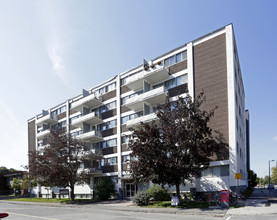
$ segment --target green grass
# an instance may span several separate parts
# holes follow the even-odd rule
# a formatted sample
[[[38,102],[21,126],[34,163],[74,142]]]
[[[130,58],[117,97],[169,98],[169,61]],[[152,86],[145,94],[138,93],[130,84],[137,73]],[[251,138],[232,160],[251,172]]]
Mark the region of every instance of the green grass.
[[[211,203],[199,201],[191,201],[187,202],[181,201],[179,205],[177,206],[172,207],[171,205],[171,201],[163,201],[159,202],[153,202],[151,203],[147,206],[145,207],[154,208],[182,208],[186,209],[193,208],[208,208],[210,206],[214,206],[215,204],[216,203]]]
[[[10,199],[7,201],[15,201],[30,202],[47,203],[58,203],[75,204],[86,203],[90,203],[94,202],[93,200],[83,199],[76,199],[73,201],[69,199],[64,199],[52,198],[46,199],[48,198],[20,198],[16,199]]]

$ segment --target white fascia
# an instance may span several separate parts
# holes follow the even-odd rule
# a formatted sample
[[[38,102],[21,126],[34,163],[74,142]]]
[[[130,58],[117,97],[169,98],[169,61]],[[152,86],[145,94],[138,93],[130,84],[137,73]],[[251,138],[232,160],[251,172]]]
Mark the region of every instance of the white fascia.
[[[234,66],[234,50],[233,33],[233,29],[232,25],[229,25],[225,27],[226,33],[226,46],[227,68],[227,76],[228,98],[228,109],[229,141],[229,158],[230,162],[229,167],[230,182],[230,186],[234,186],[238,184],[237,183],[235,179],[235,173],[237,173],[238,172],[237,161],[236,143],[237,138],[236,137],[236,112],[235,93],[235,89]]]
[[[191,42],[187,44],[187,64],[188,80],[188,90],[189,94],[192,98],[192,102],[194,99],[194,77],[193,60],[193,46],[192,42]]]
[[[116,96],[117,100],[116,104],[117,108],[117,144],[117,155],[116,153],[117,158],[118,170],[117,174],[119,178],[122,176],[122,167],[121,150],[121,105],[120,90],[121,92],[120,83],[120,79],[121,81],[120,75],[117,75],[116,84]],[[121,181],[118,181],[118,188],[122,188]]]

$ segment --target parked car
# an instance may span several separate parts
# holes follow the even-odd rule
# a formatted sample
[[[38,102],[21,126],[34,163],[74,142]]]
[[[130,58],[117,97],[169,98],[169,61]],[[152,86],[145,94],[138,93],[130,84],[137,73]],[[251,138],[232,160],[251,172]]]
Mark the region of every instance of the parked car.
[[[274,189],[274,184],[269,184],[267,188],[270,189]]]

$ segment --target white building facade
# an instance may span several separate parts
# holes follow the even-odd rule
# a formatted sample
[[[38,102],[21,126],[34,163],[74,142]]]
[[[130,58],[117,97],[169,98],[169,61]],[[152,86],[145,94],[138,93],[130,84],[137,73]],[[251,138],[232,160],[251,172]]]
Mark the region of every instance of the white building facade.
[[[210,163],[210,168],[202,172],[200,176],[180,189],[186,191],[193,190],[197,192],[217,191],[225,189],[235,190],[237,186],[241,190],[247,186],[247,176],[246,163],[247,157],[246,144],[245,95],[233,28],[231,24],[188,43],[149,61],[144,60],[143,64],[125,72],[103,83],[88,90],[83,90],[81,94],[62,103],[28,120],[28,129],[29,151],[36,150],[42,150],[46,143],[46,138],[51,129],[63,128],[74,136],[90,143],[92,151],[100,149],[103,154],[104,158],[101,162],[101,167],[95,170],[89,184],[82,186],[77,186],[75,192],[77,198],[90,198],[93,194],[93,185],[97,178],[104,176],[110,176],[116,184],[116,188],[123,197],[131,197],[138,191],[149,186],[149,183],[134,185],[128,173],[128,163],[130,151],[127,144],[131,134],[129,128],[137,126],[140,121],[146,122],[156,119],[155,108],[159,103],[163,103],[167,95],[173,100],[178,95],[185,96],[188,92],[194,99],[203,89],[207,100],[204,107],[208,110],[218,106],[210,125],[215,130],[219,130],[229,146]],[[43,187],[37,190],[43,195],[50,194]],[[241,180],[235,180],[235,173],[241,173]],[[54,188],[50,193],[58,194],[58,189]]]

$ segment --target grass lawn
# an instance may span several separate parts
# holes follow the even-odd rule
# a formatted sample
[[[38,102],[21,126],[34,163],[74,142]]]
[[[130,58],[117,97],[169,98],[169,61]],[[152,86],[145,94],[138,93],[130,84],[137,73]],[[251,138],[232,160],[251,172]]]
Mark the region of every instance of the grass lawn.
[[[160,202],[153,202],[151,203],[147,206],[145,207],[154,208],[182,208],[186,209],[191,208],[208,208],[210,206],[214,206],[215,204],[216,203],[211,203],[200,201],[191,201],[187,202],[181,201],[179,205],[174,207],[171,206],[171,201],[162,201]]]
[[[94,202],[93,200],[81,199],[76,199],[73,201],[72,201],[69,199],[65,199],[51,198],[47,199],[49,198],[20,198],[16,199],[10,199],[7,201],[15,201],[32,202],[36,202],[53,203],[60,203],[73,204],[86,203],[90,203]]]

